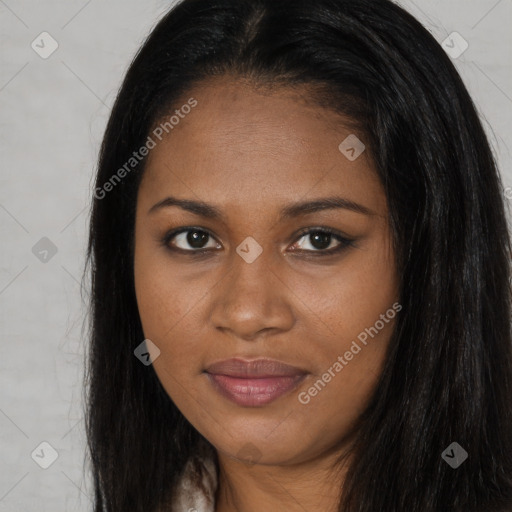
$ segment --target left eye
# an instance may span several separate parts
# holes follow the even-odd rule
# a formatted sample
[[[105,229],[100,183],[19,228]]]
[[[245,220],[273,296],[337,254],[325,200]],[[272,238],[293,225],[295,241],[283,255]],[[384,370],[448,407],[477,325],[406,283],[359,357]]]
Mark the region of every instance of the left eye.
[[[297,244],[300,251],[304,250],[307,252],[317,252],[323,254],[331,254],[340,251],[345,247],[351,245],[353,241],[346,238],[329,230],[323,229],[312,229],[300,234],[302,235]],[[305,241],[309,238],[310,242],[309,245],[314,249],[304,249],[305,245]],[[331,246],[334,241],[338,241],[338,245]]]

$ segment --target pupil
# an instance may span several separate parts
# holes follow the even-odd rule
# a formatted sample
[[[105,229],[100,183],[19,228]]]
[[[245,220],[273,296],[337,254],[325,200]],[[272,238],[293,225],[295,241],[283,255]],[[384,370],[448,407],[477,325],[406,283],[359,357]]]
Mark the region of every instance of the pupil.
[[[331,240],[331,234],[329,233],[317,233],[310,235],[312,240],[312,244],[315,248],[319,249],[323,249],[327,248],[330,244]],[[320,247],[316,246],[320,244]]]
[[[202,248],[203,245],[207,240],[209,236],[207,233],[203,232],[196,231],[192,231],[188,233],[187,237],[187,241],[190,245],[191,247],[198,248]]]

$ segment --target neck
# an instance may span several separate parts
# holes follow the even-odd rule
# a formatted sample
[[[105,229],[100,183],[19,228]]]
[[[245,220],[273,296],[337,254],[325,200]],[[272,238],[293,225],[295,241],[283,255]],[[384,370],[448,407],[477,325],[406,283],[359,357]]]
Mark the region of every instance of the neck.
[[[340,454],[336,452],[316,459],[300,463],[285,465],[248,464],[219,453],[219,484],[217,489],[215,512],[252,512],[264,510],[285,510],[289,512],[304,512],[304,510],[321,510],[325,512],[337,512],[342,487],[346,472],[347,464],[346,459],[341,466],[333,466]]]

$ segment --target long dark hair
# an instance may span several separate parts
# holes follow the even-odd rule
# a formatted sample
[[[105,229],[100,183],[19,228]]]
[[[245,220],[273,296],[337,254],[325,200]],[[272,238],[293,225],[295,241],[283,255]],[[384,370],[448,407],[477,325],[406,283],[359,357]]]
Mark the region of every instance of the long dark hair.
[[[400,278],[400,312],[377,389],[359,422],[353,460],[340,496],[339,511],[370,512],[504,511],[512,507],[512,370],[510,261],[511,249],[500,177],[476,109],[449,57],[425,28],[403,9],[388,0],[183,0],[169,11],[152,31],[131,64],[113,107],[101,148],[91,216],[87,262],[91,270],[90,335],[87,374],[86,428],[94,483],[96,512],[153,511],[174,499],[177,482],[187,460],[209,444],[182,415],[162,387],[152,367],[141,364],[132,352],[144,339],[134,293],[133,252],[136,197],[146,158],[118,178],[112,178],[146,141],[156,123],[202,78],[228,73],[269,85],[319,85],[318,101],[346,115],[361,126],[386,194]],[[440,455],[455,441],[469,454],[464,463],[454,470]]]

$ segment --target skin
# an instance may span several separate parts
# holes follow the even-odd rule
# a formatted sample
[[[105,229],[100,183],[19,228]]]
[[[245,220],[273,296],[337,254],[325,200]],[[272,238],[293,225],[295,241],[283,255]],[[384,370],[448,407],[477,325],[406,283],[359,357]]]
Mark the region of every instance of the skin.
[[[304,405],[297,399],[300,392],[307,391],[349,348],[360,333],[373,325],[398,299],[398,280],[393,255],[386,198],[367,150],[354,161],[349,161],[337,147],[352,131],[343,117],[312,102],[306,89],[279,88],[269,92],[240,79],[225,76],[198,83],[177,106],[194,97],[199,104],[151,151],[137,197],[134,270],[136,295],[144,333],[162,351],[152,364],[165,390],[190,423],[217,448],[220,467],[216,512],[336,510],[346,467],[332,471],[333,462],[350,446],[349,432],[373,392],[384,361],[394,321],[390,321],[317,395]],[[269,357],[306,370],[308,375],[298,388],[263,407],[242,407],[224,398],[213,387],[203,371],[210,363],[233,357]],[[368,215],[346,209],[327,209],[280,221],[279,211],[291,203],[338,195],[372,210]],[[224,220],[208,219],[173,205],[148,213],[152,206],[169,196],[206,202],[220,208]],[[330,257],[317,255],[340,244],[334,237],[323,246],[316,245],[312,235],[298,235],[300,229],[324,227],[339,231],[355,243]],[[186,233],[165,244],[161,241],[171,229],[192,226],[212,234],[202,245],[212,252],[198,258],[190,255],[200,249],[187,243]],[[248,264],[235,250],[250,235],[264,250],[256,260]],[[247,460],[248,447],[256,447],[255,464]],[[182,254],[168,249],[174,246],[190,252]]]

